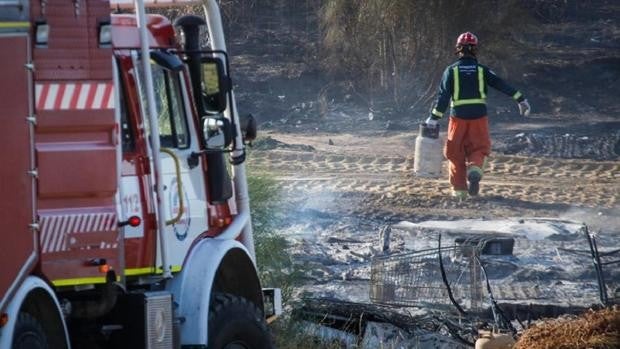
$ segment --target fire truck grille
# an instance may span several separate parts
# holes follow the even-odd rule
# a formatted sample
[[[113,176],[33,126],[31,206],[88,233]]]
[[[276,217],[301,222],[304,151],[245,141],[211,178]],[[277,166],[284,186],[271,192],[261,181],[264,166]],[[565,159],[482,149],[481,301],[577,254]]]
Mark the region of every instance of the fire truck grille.
[[[173,341],[172,305],[171,300],[171,295],[166,292],[153,292],[145,294],[145,304],[146,334],[145,340],[147,344],[146,348],[149,349],[171,348]]]

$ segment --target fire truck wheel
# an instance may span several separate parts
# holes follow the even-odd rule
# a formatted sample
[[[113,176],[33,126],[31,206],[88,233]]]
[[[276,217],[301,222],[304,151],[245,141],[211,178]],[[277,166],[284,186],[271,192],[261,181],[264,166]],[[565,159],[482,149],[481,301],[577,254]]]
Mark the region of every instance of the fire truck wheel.
[[[45,333],[39,321],[33,316],[25,312],[20,312],[15,327],[12,349],[46,349],[49,347]]]
[[[226,293],[215,293],[211,301],[209,316],[209,341],[208,348],[221,349],[269,349],[273,348],[270,332],[259,308],[245,298]]]

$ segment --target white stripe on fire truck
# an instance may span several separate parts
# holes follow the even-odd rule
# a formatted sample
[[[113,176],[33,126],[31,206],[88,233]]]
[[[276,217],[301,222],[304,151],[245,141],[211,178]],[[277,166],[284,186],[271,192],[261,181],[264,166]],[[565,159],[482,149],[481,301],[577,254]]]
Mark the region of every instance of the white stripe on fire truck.
[[[94,217],[92,224],[93,227],[95,227],[95,230],[100,229],[101,215],[98,215]]]
[[[60,231],[61,219],[63,217],[54,217],[54,224],[55,222],[54,228],[52,231],[52,236],[50,244],[50,250],[52,251],[56,251],[55,246],[60,235]]]
[[[86,105],[86,101],[90,92],[91,84],[87,83],[81,85],[81,90],[78,99],[76,107],[76,109],[84,109]]]
[[[103,97],[104,92],[106,87],[104,86],[106,85],[98,84],[97,86],[96,93],[94,97],[93,105],[101,106],[101,104]]]
[[[105,215],[103,218],[102,216],[99,224],[99,230],[104,230],[107,225],[107,218]]]
[[[65,93],[63,94],[62,99],[60,106],[60,109],[69,109],[71,99],[72,99],[75,88],[75,84],[67,84],[65,89]]]
[[[68,234],[75,233],[85,233],[99,231],[109,231],[115,229],[116,219],[116,213],[94,213],[92,214],[79,214],[43,216],[41,219],[41,239],[42,253],[48,253],[66,251],[69,249],[68,243]],[[111,248],[118,245],[117,243],[105,244],[105,246],[102,241],[100,246]]]
[[[59,222],[58,221],[58,217],[54,217],[52,220],[52,224],[50,230],[50,236],[48,250],[53,250],[53,248],[57,235]]]
[[[56,97],[58,90],[58,84],[52,84],[48,86],[47,97],[43,102],[44,102],[43,109],[49,110],[53,109],[53,104],[56,98]]]
[[[53,234],[51,233],[54,228],[55,224],[55,218],[45,220],[45,219],[42,220],[45,224],[42,225],[42,234],[44,241],[43,247],[43,251],[49,251],[50,249],[51,237],[52,239]]]
[[[78,217],[78,221],[77,225],[79,226],[79,230],[77,231],[84,231],[86,225],[86,219],[83,219],[83,217]]]
[[[35,93],[36,105],[38,109],[38,107],[40,98],[41,98],[42,91],[43,89],[43,85],[41,84],[35,84]]]
[[[48,244],[49,234],[47,233],[48,229],[47,226],[49,225],[48,220],[41,219],[41,242],[42,250],[46,250],[48,246]]]
[[[55,219],[51,219],[49,223],[48,224],[46,238],[45,242],[44,251],[49,249],[52,237],[53,237],[52,233],[51,233],[55,227],[56,221]]]
[[[107,108],[108,109],[114,109],[114,90],[111,85],[110,88],[110,98],[108,99]]]
[[[54,219],[50,219],[47,224],[45,232],[45,240],[44,251],[47,250],[49,250],[50,242],[52,236],[51,232],[55,225],[55,221]]]
[[[35,85],[36,108],[40,110],[64,110],[105,109],[114,109],[114,101],[113,94],[114,88],[111,83],[87,83],[39,83]]]
[[[58,239],[54,247],[54,250],[58,251],[62,251],[63,243],[65,239],[66,235],[67,234],[61,233],[69,230],[67,228],[67,223],[69,220],[70,216],[64,216],[60,218],[60,220],[59,231],[62,232],[58,234]]]
[[[75,220],[75,215],[71,215],[63,217],[63,223],[60,229],[61,232],[70,231],[68,232],[72,231],[71,228],[71,223],[72,225],[74,218]],[[59,234],[61,235],[58,243],[56,246],[56,250],[61,251],[63,251],[67,249],[66,243],[67,241],[67,234]]]

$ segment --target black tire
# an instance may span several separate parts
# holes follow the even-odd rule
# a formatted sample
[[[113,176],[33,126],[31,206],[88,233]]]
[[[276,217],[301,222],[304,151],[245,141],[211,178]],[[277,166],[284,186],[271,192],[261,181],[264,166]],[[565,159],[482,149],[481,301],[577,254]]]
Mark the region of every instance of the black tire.
[[[12,349],[49,349],[48,341],[42,326],[36,318],[30,314],[25,312],[20,312],[15,326],[14,335],[12,346]]]
[[[272,349],[273,346],[270,333],[262,313],[257,306],[245,298],[225,293],[215,293],[211,300],[209,315],[209,330],[208,334],[209,338],[208,349]]]

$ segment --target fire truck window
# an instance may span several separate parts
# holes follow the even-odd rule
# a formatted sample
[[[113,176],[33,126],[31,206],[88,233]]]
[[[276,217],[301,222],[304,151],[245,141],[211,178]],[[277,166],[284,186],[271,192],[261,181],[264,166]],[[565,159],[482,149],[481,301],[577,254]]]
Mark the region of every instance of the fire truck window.
[[[157,112],[159,121],[160,141],[162,147],[177,148],[189,148],[189,140],[187,126],[184,116],[184,109],[180,83],[178,73],[169,71],[157,65],[152,65],[153,69],[153,80]]]

